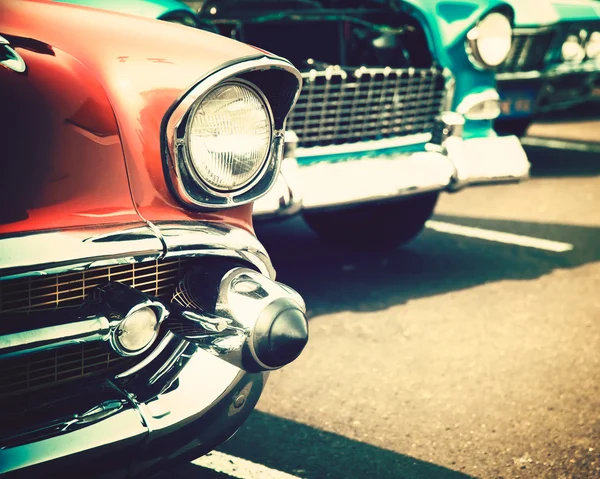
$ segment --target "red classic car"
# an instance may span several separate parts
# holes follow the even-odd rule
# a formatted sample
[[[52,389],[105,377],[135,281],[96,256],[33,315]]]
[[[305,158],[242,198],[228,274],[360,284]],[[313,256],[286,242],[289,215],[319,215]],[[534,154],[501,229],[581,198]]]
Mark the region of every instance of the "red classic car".
[[[0,473],[41,477],[66,468],[71,472],[83,464],[87,472],[114,478],[150,472],[173,461],[194,459],[230,437],[253,409],[261,393],[267,372],[295,360],[307,342],[308,332],[303,299],[289,287],[274,281],[274,269],[251,227],[252,201],[266,192],[275,181],[282,158],[285,120],[299,93],[302,77],[288,61],[226,38],[183,26],[45,1],[0,1],[0,140],[2,159],[0,225],[0,407],[4,414],[0,430]]]

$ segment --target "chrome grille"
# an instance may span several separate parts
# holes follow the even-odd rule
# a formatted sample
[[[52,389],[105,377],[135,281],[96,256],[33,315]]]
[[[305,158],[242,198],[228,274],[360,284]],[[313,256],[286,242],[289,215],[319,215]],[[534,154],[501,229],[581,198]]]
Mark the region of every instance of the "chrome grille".
[[[445,78],[442,71],[434,68],[426,69],[359,68],[353,71],[347,71],[337,67],[330,67],[324,71],[314,71],[303,73],[304,85],[297,103],[288,121],[287,130],[293,130],[299,137],[299,147],[325,146],[426,133],[430,133],[434,126],[436,118],[442,110],[446,97]]]
[[[104,345],[88,343],[6,359],[0,361],[0,398],[6,396],[17,394],[25,391],[30,392],[48,386],[66,382],[73,379],[92,376],[120,369],[125,370],[135,359],[122,357],[105,349]]]
[[[524,33],[515,32],[512,43],[511,49],[504,63],[498,68],[498,72],[509,73],[541,70],[544,66],[544,61],[549,51],[557,32],[550,30]]]
[[[38,311],[57,310],[81,307],[95,287],[111,282],[119,282],[136,288],[144,292],[163,299],[170,300],[176,285],[193,260],[186,258],[106,267],[51,276],[7,280],[0,282],[0,331],[7,321],[27,321],[29,312]],[[0,397],[17,393],[33,391],[43,387],[79,378],[105,374],[110,371],[127,369],[133,359],[121,357],[100,344],[88,343],[11,358],[0,360]]]
[[[173,289],[188,259],[176,259],[165,261],[156,261],[107,267],[42,277],[31,277],[13,280],[0,281],[0,326],[3,313],[26,313],[31,311],[54,310],[81,306],[88,295],[96,287],[111,282],[119,282],[130,286],[157,297],[168,297],[173,293]]]

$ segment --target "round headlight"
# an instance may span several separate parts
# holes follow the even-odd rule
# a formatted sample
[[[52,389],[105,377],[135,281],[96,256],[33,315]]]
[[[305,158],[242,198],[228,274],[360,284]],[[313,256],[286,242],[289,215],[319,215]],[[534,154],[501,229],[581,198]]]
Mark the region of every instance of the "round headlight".
[[[272,125],[271,114],[266,102],[258,92],[245,83],[232,82],[220,86],[209,92],[193,109],[188,123],[187,138],[190,160],[198,179],[214,190],[225,192],[239,190],[253,181],[261,170],[269,154],[272,134]]]
[[[505,15],[496,12],[488,15],[481,20],[478,25],[469,32],[467,36],[468,42],[468,48],[472,57],[478,65],[487,68],[494,68],[500,65],[507,57],[512,45],[512,29],[510,21]]]
[[[561,52],[563,60],[570,62],[581,62],[585,57],[586,53],[584,48],[581,44],[578,37],[575,35],[569,35],[563,44],[561,48]]]
[[[595,30],[589,37],[586,46],[586,54],[589,59],[595,59],[600,58],[600,32]]]

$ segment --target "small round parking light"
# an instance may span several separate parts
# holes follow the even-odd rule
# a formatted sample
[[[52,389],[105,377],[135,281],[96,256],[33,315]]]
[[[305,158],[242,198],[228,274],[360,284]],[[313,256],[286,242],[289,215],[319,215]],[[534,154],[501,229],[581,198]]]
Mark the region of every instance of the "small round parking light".
[[[564,61],[571,62],[581,62],[585,58],[586,52],[584,48],[581,44],[579,38],[575,35],[569,35],[563,44],[561,48],[562,57]]]
[[[115,344],[120,352],[124,355],[133,355],[138,354],[146,350],[152,343],[156,337],[158,332],[158,319],[153,309],[149,307],[143,307],[124,318],[116,329],[114,335]]]
[[[586,54],[589,59],[600,59],[600,31],[594,31],[589,37],[586,46]]]

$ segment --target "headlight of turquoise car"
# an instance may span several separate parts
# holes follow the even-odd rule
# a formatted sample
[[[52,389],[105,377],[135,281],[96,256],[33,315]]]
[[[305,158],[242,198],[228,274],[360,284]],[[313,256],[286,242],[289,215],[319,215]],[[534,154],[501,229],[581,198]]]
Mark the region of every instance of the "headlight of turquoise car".
[[[476,67],[480,68],[491,69],[499,66],[506,58],[510,50],[512,42],[512,28],[510,20],[504,15],[498,12],[494,12],[487,15],[472,29],[467,33],[467,42],[466,47],[469,57]]]

